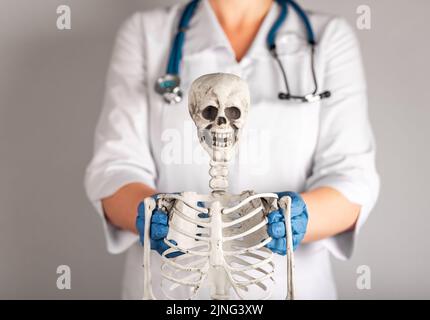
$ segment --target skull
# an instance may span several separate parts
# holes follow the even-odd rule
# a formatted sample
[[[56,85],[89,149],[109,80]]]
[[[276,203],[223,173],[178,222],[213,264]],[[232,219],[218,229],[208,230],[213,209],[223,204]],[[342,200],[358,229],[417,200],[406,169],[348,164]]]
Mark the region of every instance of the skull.
[[[206,150],[214,161],[229,161],[233,150],[239,139],[241,131],[244,125],[250,102],[250,96],[247,83],[239,77],[232,74],[216,73],[204,75],[196,79],[192,84],[189,93],[188,105],[190,114],[197,128],[199,140],[204,149]]]

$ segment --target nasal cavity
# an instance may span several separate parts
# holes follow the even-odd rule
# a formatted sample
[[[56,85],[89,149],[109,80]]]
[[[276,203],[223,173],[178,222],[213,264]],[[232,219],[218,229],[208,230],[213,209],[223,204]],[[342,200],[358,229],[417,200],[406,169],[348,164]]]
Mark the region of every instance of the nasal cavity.
[[[218,117],[217,121],[217,125],[222,125],[227,123],[227,121],[225,117]]]

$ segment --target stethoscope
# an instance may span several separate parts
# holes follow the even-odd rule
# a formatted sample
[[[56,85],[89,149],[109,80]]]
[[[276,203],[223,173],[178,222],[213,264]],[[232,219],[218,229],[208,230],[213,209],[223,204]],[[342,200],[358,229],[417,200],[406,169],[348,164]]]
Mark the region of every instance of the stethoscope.
[[[315,48],[316,44],[313,29],[308,17],[301,7],[292,0],[275,0],[281,6],[281,12],[271,28],[268,34],[266,41],[268,49],[280,68],[285,85],[286,92],[281,92],[277,95],[279,99],[306,103],[318,101],[331,96],[331,91],[325,91],[318,93],[319,89],[315,69]],[[288,4],[294,9],[301,19],[306,29],[307,35],[307,41],[311,49],[310,59],[312,76],[314,85],[314,90],[310,93],[304,96],[291,94],[287,75],[284,66],[279,58],[275,42],[277,33],[280,27],[286,20],[288,13]],[[155,86],[155,91],[162,96],[167,103],[172,104],[179,103],[182,99],[183,95],[180,86],[179,68],[182,57],[182,50],[185,39],[185,33],[189,26],[190,21],[195,12],[200,0],[193,0],[186,5],[179,22],[178,28],[169,57],[166,74],[158,79]]]

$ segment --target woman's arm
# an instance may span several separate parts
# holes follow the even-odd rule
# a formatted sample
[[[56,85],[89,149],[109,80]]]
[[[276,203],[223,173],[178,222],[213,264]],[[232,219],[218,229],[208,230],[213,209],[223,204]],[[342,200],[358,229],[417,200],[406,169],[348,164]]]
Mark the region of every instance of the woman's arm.
[[[123,23],[117,35],[106,82],[104,102],[95,133],[94,146],[94,155],[86,171],[85,184],[87,194],[99,214],[102,216],[108,251],[115,254],[120,253],[127,249],[136,241],[135,226],[138,205],[140,201],[154,192],[157,171],[150,147],[148,93],[146,69],[147,59],[146,40],[144,26],[144,14],[139,12],[134,14]]]
[[[308,211],[308,224],[306,233],[303,242],[309,242],[319,240],[330,237],[349,230],[353,229],[358,218],[362,206],[353,203],[344,197],[341,193],[334,189],[329,187],[321,187],[314,190],[301,194],[306,204]]]
[[[303,193],[303,197],[308,209],[309,221],[308,230],[304,240],[308,242],[330,237],[351,230],[359,230],[365,221],[375,203],[379,188],[379,180],[375,165],[375,155],[376,149],[368,112],[367,89],[358,40],[353,30],[344,19],[334,18],[327,26],[319,42],[320,48],[324,48],[325,69],[323,87],[331,90],[333,96],[321,102],[318,141],[314,154],[310,175],[307,179],[304,189],[313,191]],[[336,237],[327,243],[333,253],[338,257],[346,258],[351,255],[354,241],[355,232],[349,237]]]
[[[124,186],[111,196],[106,198],[102,199],[102,204],[105,215],[109,222],[119,228],[131,231],[137,233],[136,227],[137,207],[143,199],[156,193],[156,190],[142,183],[132,183]]]

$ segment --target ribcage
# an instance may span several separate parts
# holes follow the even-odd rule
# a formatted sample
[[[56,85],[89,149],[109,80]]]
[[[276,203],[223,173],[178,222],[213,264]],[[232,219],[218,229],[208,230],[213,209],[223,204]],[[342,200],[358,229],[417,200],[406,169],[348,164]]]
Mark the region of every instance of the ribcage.
[[[268,235],[266,229],[267,224],[265,207],[262,198],[276,198],[274,194],[263,194],[233,199],[215,199],[207,201],[203,204],[179,195],[170,196],[174,201],[169,212],[169,233],[165,242],[170,248],[163,253],[163,262],[161,268],[163,294],[169,299],[194,298],[201,288],[208,287],[212,298],[217,299],[239,298],[244,299],[265,299],[270,297],[274,282],[274,265],[272,261],[272,252],[264,246],[272,240]]]

